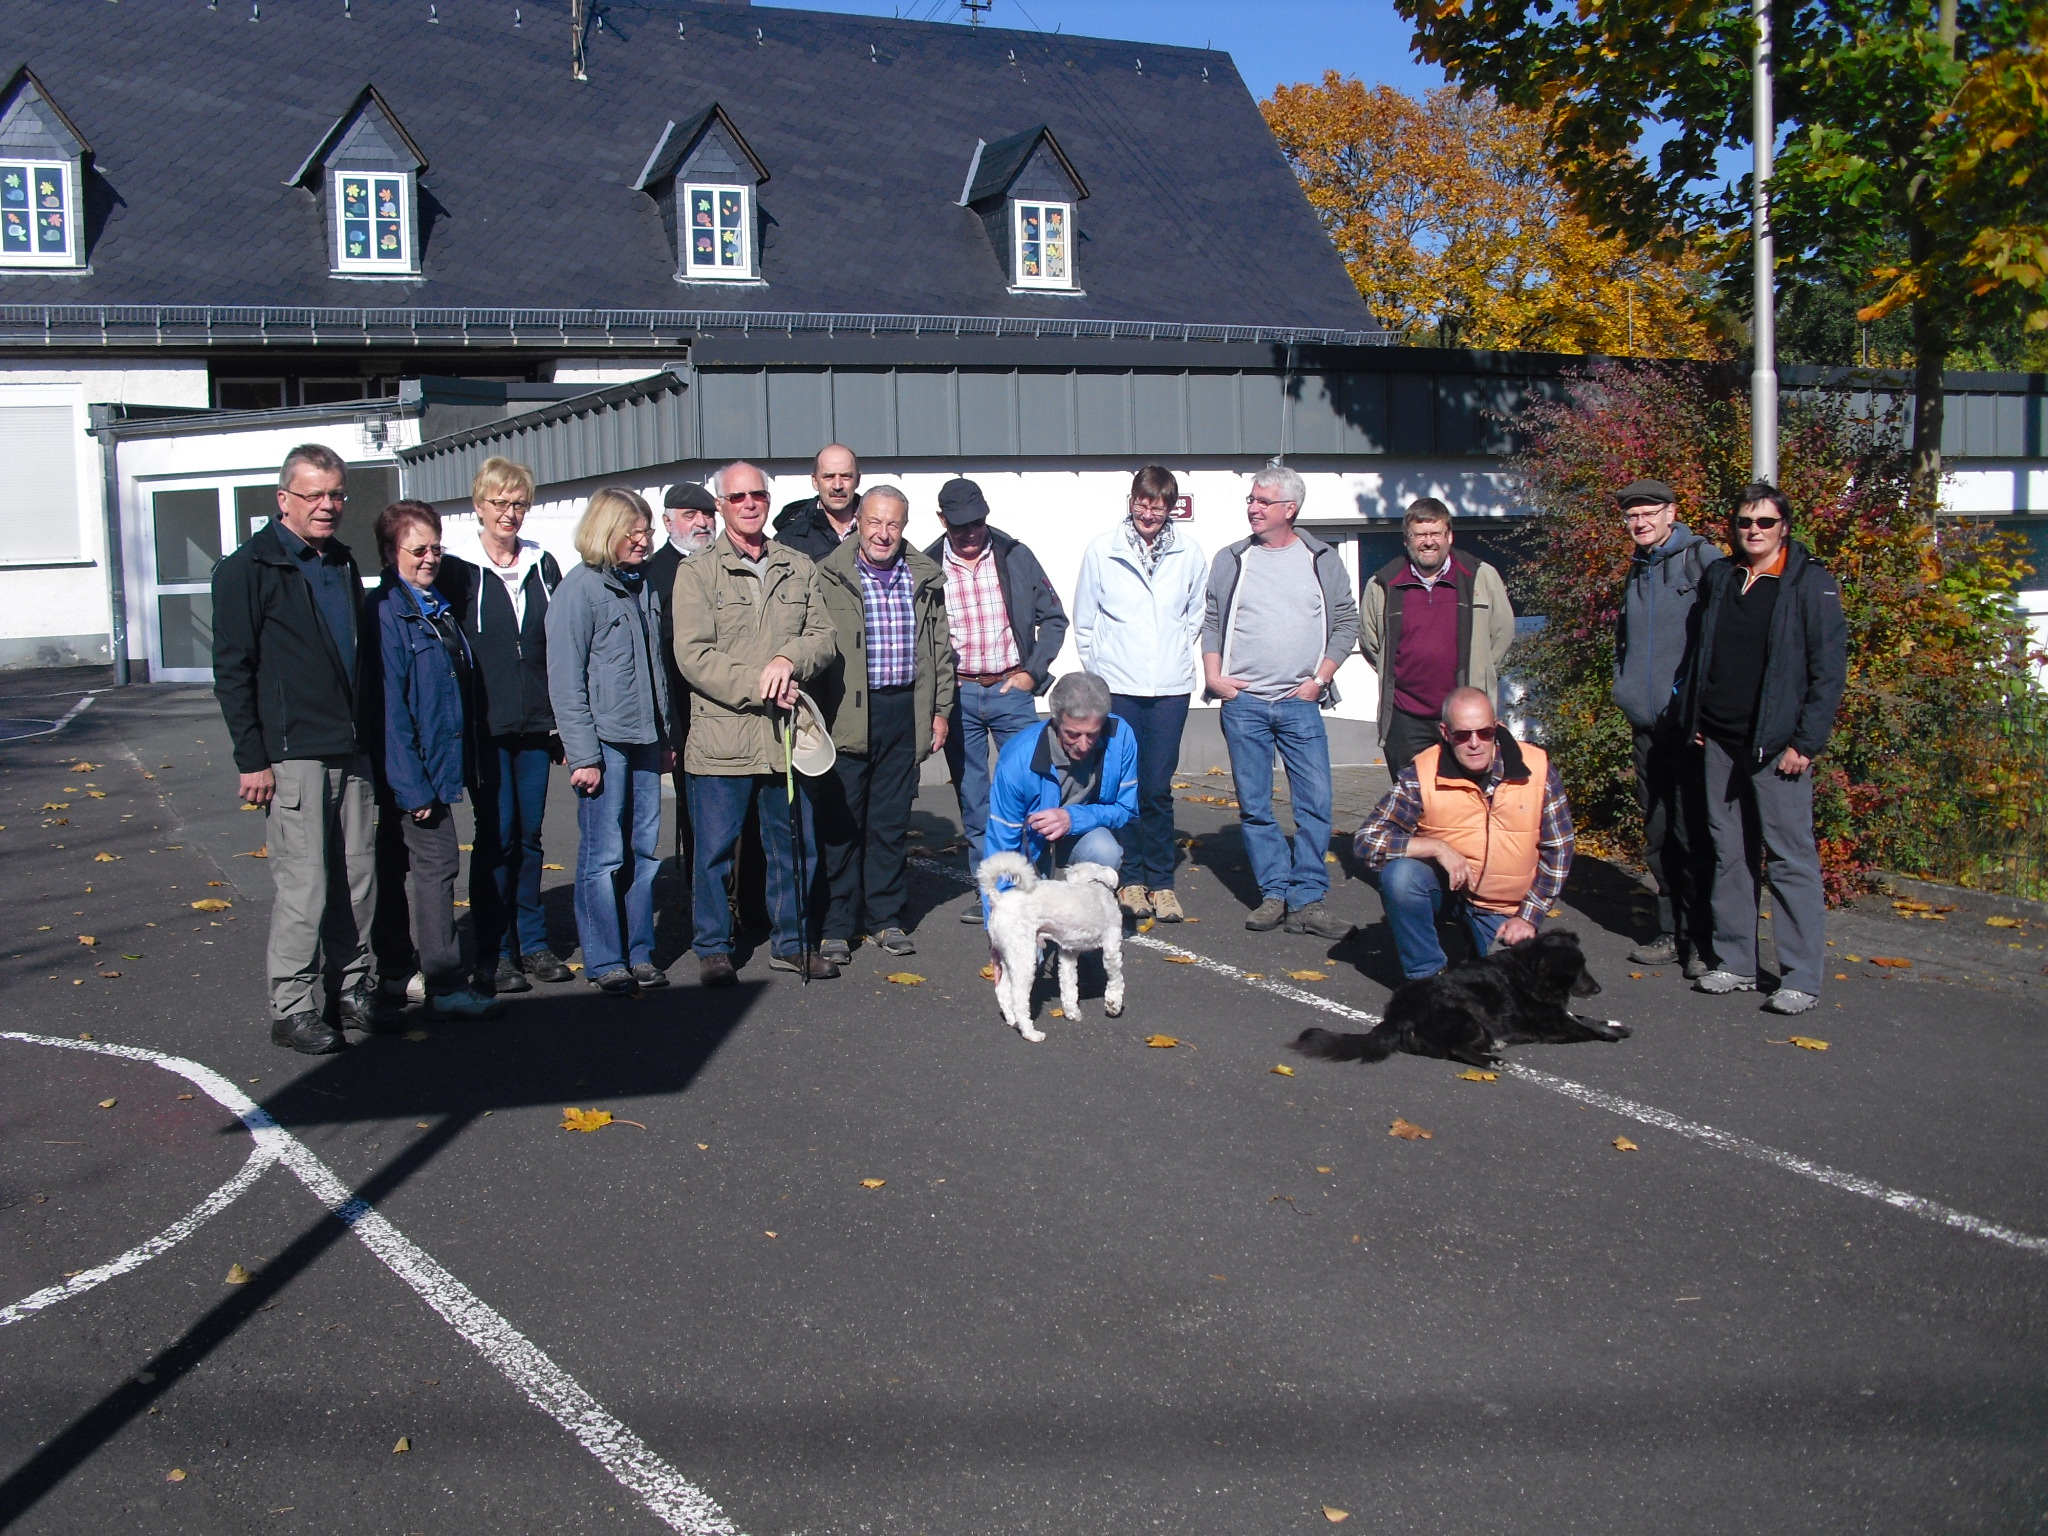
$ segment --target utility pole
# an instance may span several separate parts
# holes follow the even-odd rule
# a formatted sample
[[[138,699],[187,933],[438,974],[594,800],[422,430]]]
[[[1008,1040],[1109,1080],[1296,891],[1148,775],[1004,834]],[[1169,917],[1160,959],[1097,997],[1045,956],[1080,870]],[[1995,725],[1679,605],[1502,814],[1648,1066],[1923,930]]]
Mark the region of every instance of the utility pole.
[[[1772,83],[1772,46],[1770,0],[1751,0],[1756,33],[1753,55],[1753,174],[1752,178],[1753,274],[1752,471],[1753,479],[1776,485],[1778,473],[1778,423],[1779,391],[1775,353],[1774,238],[1771,225],[1770,193],[1775,135]]]

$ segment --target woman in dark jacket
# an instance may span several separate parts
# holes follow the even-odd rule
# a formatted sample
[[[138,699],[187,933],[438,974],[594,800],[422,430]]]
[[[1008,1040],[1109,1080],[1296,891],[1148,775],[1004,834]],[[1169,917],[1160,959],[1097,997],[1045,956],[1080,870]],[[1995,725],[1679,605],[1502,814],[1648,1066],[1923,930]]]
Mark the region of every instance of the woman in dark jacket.
[[[399,500],[380,513],[375,530],[385,566],[382,585],[365,600],[365,635],[374,634],[381,710],[371,724],[381,727],[382,742],[376,757],[382,817],[397,823],[410,876],[411,935],[424,979],[426,1011],[445,1018],[491,1018],[503,1013],[503,1005],[473,990],[464,972],[454,919],[454,889],[461,856],[452,807],[475,782],[477,738],[471,714],[474,662],[452,607],[433,584],[443,558],[440,516],[426,503]],[[381,827],[380,848],[395,854],[397,840]],[[394,922],[385,922],[386,940],[381,952],[395,946]]]

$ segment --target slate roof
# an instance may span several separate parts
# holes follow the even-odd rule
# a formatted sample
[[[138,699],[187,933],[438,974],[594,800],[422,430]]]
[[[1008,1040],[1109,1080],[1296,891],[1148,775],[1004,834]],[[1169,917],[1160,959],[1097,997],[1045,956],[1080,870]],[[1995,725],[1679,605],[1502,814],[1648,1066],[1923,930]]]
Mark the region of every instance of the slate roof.
[[[419,0],[263,0],[256,22],[248,0],[122,0],[118,7],[71,0],[8,0],[6,47],[30,67],[96,150],[98,216],[89,219],[89,274],[0,274],[0,303],[636,308],[956,315],[1375,329],[1225,53],[965,26],[659,0],[614,0],[589,45],[589,84],[571,80],[566,0],[514,0],[439,0],[435,24]],[[397,284],[331,278],[321,202],[286,181],[367,85],[373,85],[424,156],[422,278]],[[761,190],[766,288],[677,284],[655,201],[632,187],[669,121],[684,122],[720,103],[773,176]],[[1078,209],[1081,296],[1013,294],[979,217],[956,203],[978,138],[993,143],[1047,125],[1092,194]]]

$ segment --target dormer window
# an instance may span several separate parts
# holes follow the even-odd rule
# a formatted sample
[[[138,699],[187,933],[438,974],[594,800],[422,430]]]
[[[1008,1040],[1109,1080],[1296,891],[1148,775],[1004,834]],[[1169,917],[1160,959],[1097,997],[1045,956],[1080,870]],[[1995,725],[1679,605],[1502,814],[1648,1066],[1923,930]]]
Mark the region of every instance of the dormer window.
[[[303,187],[323,200],[330,267],[336,277],[411,279],[419,275],[419,177],[427,168],[422,152],[373,85],[364,87],[287,184]]]
[[[30,70],[19,69],[0,94],[0,269],[78,269],[84,265],[82,184],[90,148]]]
[[[1076,247],[1080,234],[1076,221],[1077,205],[1089,192],[1048,128],[1043,125],[995,142],[978,142],[959,202],[980,217],[1013,292],[1079,294]]]
[[[679,282],[762,282],[760,250],[764,219],[758,204],[758,188],[769,180],[769,172],[723,109],[715,103],[684,123],[668,122],[633,187],[654,199]]]

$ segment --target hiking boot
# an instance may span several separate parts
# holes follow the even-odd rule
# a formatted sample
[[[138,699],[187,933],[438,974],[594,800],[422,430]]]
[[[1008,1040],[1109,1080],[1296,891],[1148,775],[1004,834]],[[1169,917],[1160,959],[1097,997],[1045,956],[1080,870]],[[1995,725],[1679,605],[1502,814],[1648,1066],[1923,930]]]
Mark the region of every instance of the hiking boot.
[[[1756,977],[1744,976],[1725,970],[1709,970],[1700,976],[1695,984],[1695,990],[1712,995],[1721,995],[1756,990]]]
[[[1628,954],[1629,961],[1639,964],[1660,965],[1675,963],[1681,957],[1676,936],[1670,933],[1661,933],[1654,938],[1637,945]]]
[[[1695,955],[1687,958],[1684,963],[1683,970],[1684,977],[1689,980],[1697,980],[1706,975],[1710,968],[1709,963],[1699,956]]]
[[[851,962],[851,945],[849,940],[843,939],[828,938],[821,941],[818,952],[823,959],[837,966],[848,966]]]
[[[518,963],[526,975],[545,983],[556,983],[570,980],[573,974],[567,965],[544,946],[523,955]]]
[[[1350,937],[1355,927],[1329,912],[1321,900],[1303,907],[1287,909],[1285,919],[1285,931],[1291,934],[1304,934],[1332,940],[1339,940]]]
[[[1245,919],[1245,929],[1256,932],[1266,932],[1280,927],[1287,918],[1287,907],[1281,898],[1265,898]]]
[[[464,1019],[481,1020],[501,1017],[506,1010],[503,1004],[465,987],[445,993],[430,994],[426,1001],[426,1010],[429,1016],[441,1019]]]
[[[872,941],[887,954],[897,957],[906,957],[916,954],[916,946],[906,931],[898,927],[889,927],[872,936]]]
[[[1148,892],[1153,915],[1159,923],[1179,923],[1185,920],[1185,915],[1173,889],[1159,889]]]
[[[641,986],[630,968],[621,966],[591,980],[593,985],[608,995],[621,996],[637,995]]]
[[[656,989],[668,986],[671,982],[665,971],[650,962],[643,962],[631,967],[631,973],[636,982],[644,989]]]
[[[342,1032],[326,1022],[318,1012],[306,1011],[271,1022],[271,1038],[274,1045],[310,1055],[329,1054],[343,1049],[347,1041]]]
[[[1780,1015],[1794,1015],[1803,1013],[1815,1007],[1818,1000],[1816,996],[1799,990],[1782,987],[1772,993],[1765,1003],[1765,1010]]]
[[[771,969],[786,971],[813,979],[834,979],[840,975],[839,967],[816,951],[801,951],[786,955],[771,955],[769,963]]]
[[[985,915],[981,900],[978,896],[959,912],[959,919],[962,924],[984,925]]]
[[[373,1033],[388,1033],[403,1027],[403,1010],[379,991],[373,991],[366,983],[350,989],[337,996],[335,1028],[353,1028]]]
[[[502,956],[497,962],[489,979],[491,989],[494,994],[522,993],[532,991],[532,985],[517,959]]]
[[[719,952],[699,957],[700,971],[700,985],[707,987],[733,987],[738,979],[729,953]]]
[[[1124,886],[1116,893],[1119,906],[1126,916],[1136,919],[1154,915],[1154,909],[1147,889],[1141,885],[1133,884]]]

